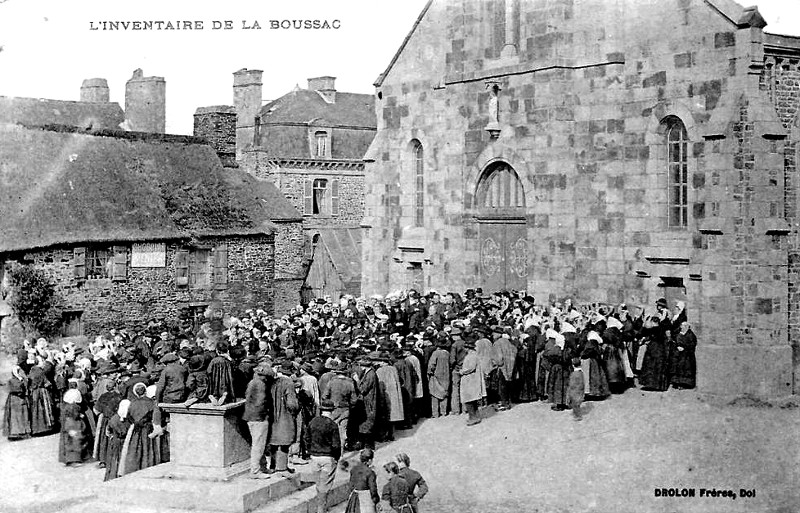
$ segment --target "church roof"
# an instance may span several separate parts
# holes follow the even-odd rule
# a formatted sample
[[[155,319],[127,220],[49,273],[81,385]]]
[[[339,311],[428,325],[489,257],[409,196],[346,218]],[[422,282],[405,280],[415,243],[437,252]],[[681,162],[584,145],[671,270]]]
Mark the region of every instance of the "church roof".
[[[40,126],[48,124],[71,126],[98,129],[118,129],[120,124],[124,122],[124,113],[118,103],[97,103],[33,98],[0,96],[0,123],[20,124],[26,126]]]
[[[313,90],[303,89],[296,89],[283,96],[263,106],[260,115],[262,124],[268,124],[308,125],[321,122],[327,126],[340,127],[369,128],[376,129],[377,125],[373,95],[367,94],[340,92],[335,92],[335,101],[331,103],[325,100],[321,93]]]
[[[271,183],[261,182],[241,170],[223,168],[214,150],[194,137],[105,130],[86,130],[54,126],[31,129],[8,124],[0,125],[0,252],[24,250],[55,245],[112,241],[148,241],[210,236],[273,234],[273,220],[301,219],[300,215]]]

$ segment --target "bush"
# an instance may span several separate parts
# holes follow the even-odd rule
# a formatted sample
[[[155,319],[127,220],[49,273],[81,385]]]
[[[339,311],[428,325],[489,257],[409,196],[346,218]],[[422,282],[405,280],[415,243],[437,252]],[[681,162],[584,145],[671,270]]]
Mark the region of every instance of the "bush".
[[[25,331],[26,336],[37,337],[51,337],[59,334],[61,326],[61,312],[57,305],[58,301],[55,286],[48,276],[43,270],[35,268],[31,265],[14,265],[9,272],[10,295],[8,301],[16,316]]]

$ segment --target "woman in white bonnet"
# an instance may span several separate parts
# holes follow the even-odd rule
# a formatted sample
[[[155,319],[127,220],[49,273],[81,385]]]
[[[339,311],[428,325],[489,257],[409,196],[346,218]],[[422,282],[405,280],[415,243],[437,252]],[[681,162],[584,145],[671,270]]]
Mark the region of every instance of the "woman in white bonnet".
[[[82,396],[80,392],[74,386],[65,392],[61,409],[61,431],[59,445],[59,462],[63,463],[67,466],[70,466],[82,463],[85,459],[87,446],[83,419]]]

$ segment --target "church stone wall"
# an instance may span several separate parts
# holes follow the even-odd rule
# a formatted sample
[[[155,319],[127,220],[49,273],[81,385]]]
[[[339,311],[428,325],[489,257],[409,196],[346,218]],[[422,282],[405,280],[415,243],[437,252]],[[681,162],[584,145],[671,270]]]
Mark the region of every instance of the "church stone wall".
[[[774,126],[775,113],[757,84],[764,55],[750,42],[762,40],[760,26],[737,27],[703,1],[649,2],[520,1],[515,30],[516,50],[495,47],[492,2],[434,2],[377,90],[378,133],[368,154],[374,159],[367,167],[363,289],[366,295],[407,286],[416,263],[422,263],[424,288],[460,290],[481,285],[479,224],[473,198],[481,172],[498,159],[512,165],[525,189],[528,247],[528,291],[542,301],[572,297],[579,301],[625,302],[650,308],[658,297],[687,297],[689,317],[701,341],[699,386],[708,392],[783,395],[791,391],[791,356],[787,336],[789,242],[783,215],[786,208],[784,162],[791,159],[791,146]],[[688,226],[668,226],[668,171],[664,120],[679,117],[688,132]],[[413,167],[409,143],[416,138],[425,148],[425,227],[413,228]],[[497,98],[500,135],[494,140],[485,128],[492,120],[492,86],[500,87]]]

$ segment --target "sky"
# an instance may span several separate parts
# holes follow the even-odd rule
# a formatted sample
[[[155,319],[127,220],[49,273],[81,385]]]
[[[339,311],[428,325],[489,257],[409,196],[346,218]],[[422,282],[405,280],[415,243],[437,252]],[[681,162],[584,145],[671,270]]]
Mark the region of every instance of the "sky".
[[[264,70],[263,100],[278,98],[296,86],[307,87],[307,78],[328,75],[337,77],[336,90],[349,92],[374,93],[373,82],[383,72],[423,8],[427,0],[139,0],[135,2],[106,0],[0,0],[0,95],[78,100],[81,82],[86,78],[106,78],[110,88],[110,99],[124,107],[124,88],[134,69],[141,68],[146,76],[162,76],[167,82],[167,133],[191,134],[194,110],[201,106],[232,104],[232,72],[244,68]],[[754,0],[745,4],[756,3],[768,23],[767,32],[800,35],[800,0]],[[203,29],[102,31],[103,20],[181,22],[203,22]],[[338,25],[339,29],[271,29],[271,20],[319,20]],[[230,20],[231,29],[214,29],[214,21],[223,23]]]

